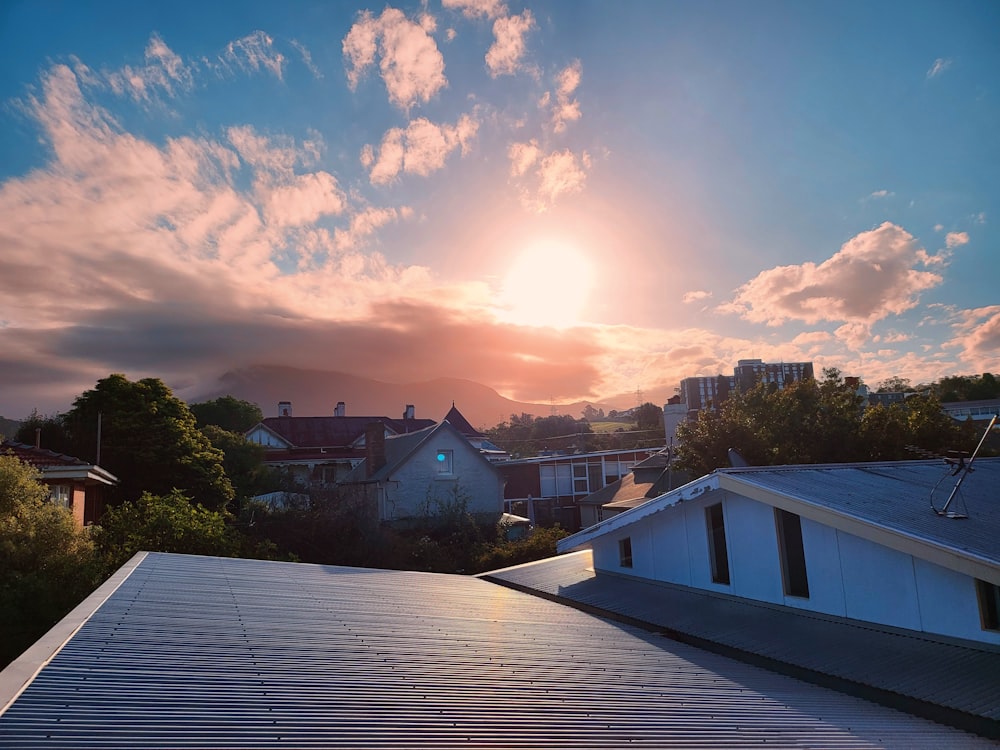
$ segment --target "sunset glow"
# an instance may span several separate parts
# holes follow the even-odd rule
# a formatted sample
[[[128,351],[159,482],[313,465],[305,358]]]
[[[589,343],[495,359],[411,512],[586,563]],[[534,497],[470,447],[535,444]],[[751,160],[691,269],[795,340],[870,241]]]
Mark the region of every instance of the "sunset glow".
[[[593,275],[590,263],[585,256],[568,246],[550,242],[535,245],[516,256],[505,278],[500,298],[500,318],[521,325],[562,328],[585,322],[587,306],[593,286]]]
[[[0,102],[0,417],[66,411],[76,396],[110,373],[161,378],[186,400],[217,390],[225,374],[259,365],[331,372],[394,383],[452,377],[480,383],[529,404],[559,405],[585,400],[615,408],[670,398],[683,377],[730,372],[740,358],[812,362],[876,384],[895,375],[919,384],[952,375],[1000,372],[1000,306],[996,252],[1000,242],[1000,81],[1000,3],[978,0],[956,7],[946,3],[803,3],[436,0],[209,4],[181,0],[169,3],[14,3],[2,13]]]

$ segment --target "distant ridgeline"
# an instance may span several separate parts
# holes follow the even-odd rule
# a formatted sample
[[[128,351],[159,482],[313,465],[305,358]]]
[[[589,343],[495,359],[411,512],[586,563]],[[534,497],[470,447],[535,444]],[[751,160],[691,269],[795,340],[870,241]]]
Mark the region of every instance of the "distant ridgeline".
[[[0,415],[0,437],[7,438],[14,438],[21,425],[20,421],[5,418]]]

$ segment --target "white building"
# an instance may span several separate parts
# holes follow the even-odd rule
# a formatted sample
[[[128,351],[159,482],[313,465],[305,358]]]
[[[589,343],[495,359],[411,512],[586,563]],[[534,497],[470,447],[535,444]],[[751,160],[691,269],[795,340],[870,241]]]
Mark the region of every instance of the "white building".
[[[1000,459],[980,459],[963,483],[951,509],[964,510],[967,518],[951,518],[937,514],[956,481],[951,467],[939,461],[723,469],[560,541],[559,553],[591,548],[595,570],[709,591],[771,605],[996,646],[1000,640]]]

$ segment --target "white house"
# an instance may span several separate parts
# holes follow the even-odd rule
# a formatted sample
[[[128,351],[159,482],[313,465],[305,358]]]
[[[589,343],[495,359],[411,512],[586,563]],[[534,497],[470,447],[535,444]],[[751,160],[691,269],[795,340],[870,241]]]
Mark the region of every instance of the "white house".
[[[433,426],[405,434],[387,435],[381,423],[373,423],[366,434],[366,457],[340,484],[346,491],[357,490],[377,505],[379,520],[398,521],[437,515],[462,506],[471,514],[498,519],[503,511],[503,480],[497,469],[461,432],[445,420]]]
[[[938,461],[722,469],[558,542],[559,553],[592,548],[594,570],[720,593],[747,600],[941,636],[1000,646],[1000,459],[978,459],[951,505],[967,518],[938,514],[958,479],[952,466]]]

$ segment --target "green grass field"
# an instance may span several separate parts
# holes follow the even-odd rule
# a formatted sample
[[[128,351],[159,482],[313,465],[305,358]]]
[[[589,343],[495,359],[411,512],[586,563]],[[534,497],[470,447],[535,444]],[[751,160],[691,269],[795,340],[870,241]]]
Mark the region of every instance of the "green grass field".
[[[591,422],[591,427],[594,433],[603,433],[614,432],[619,429],[626,431],[636,430],[636,424],[631,422]]]

